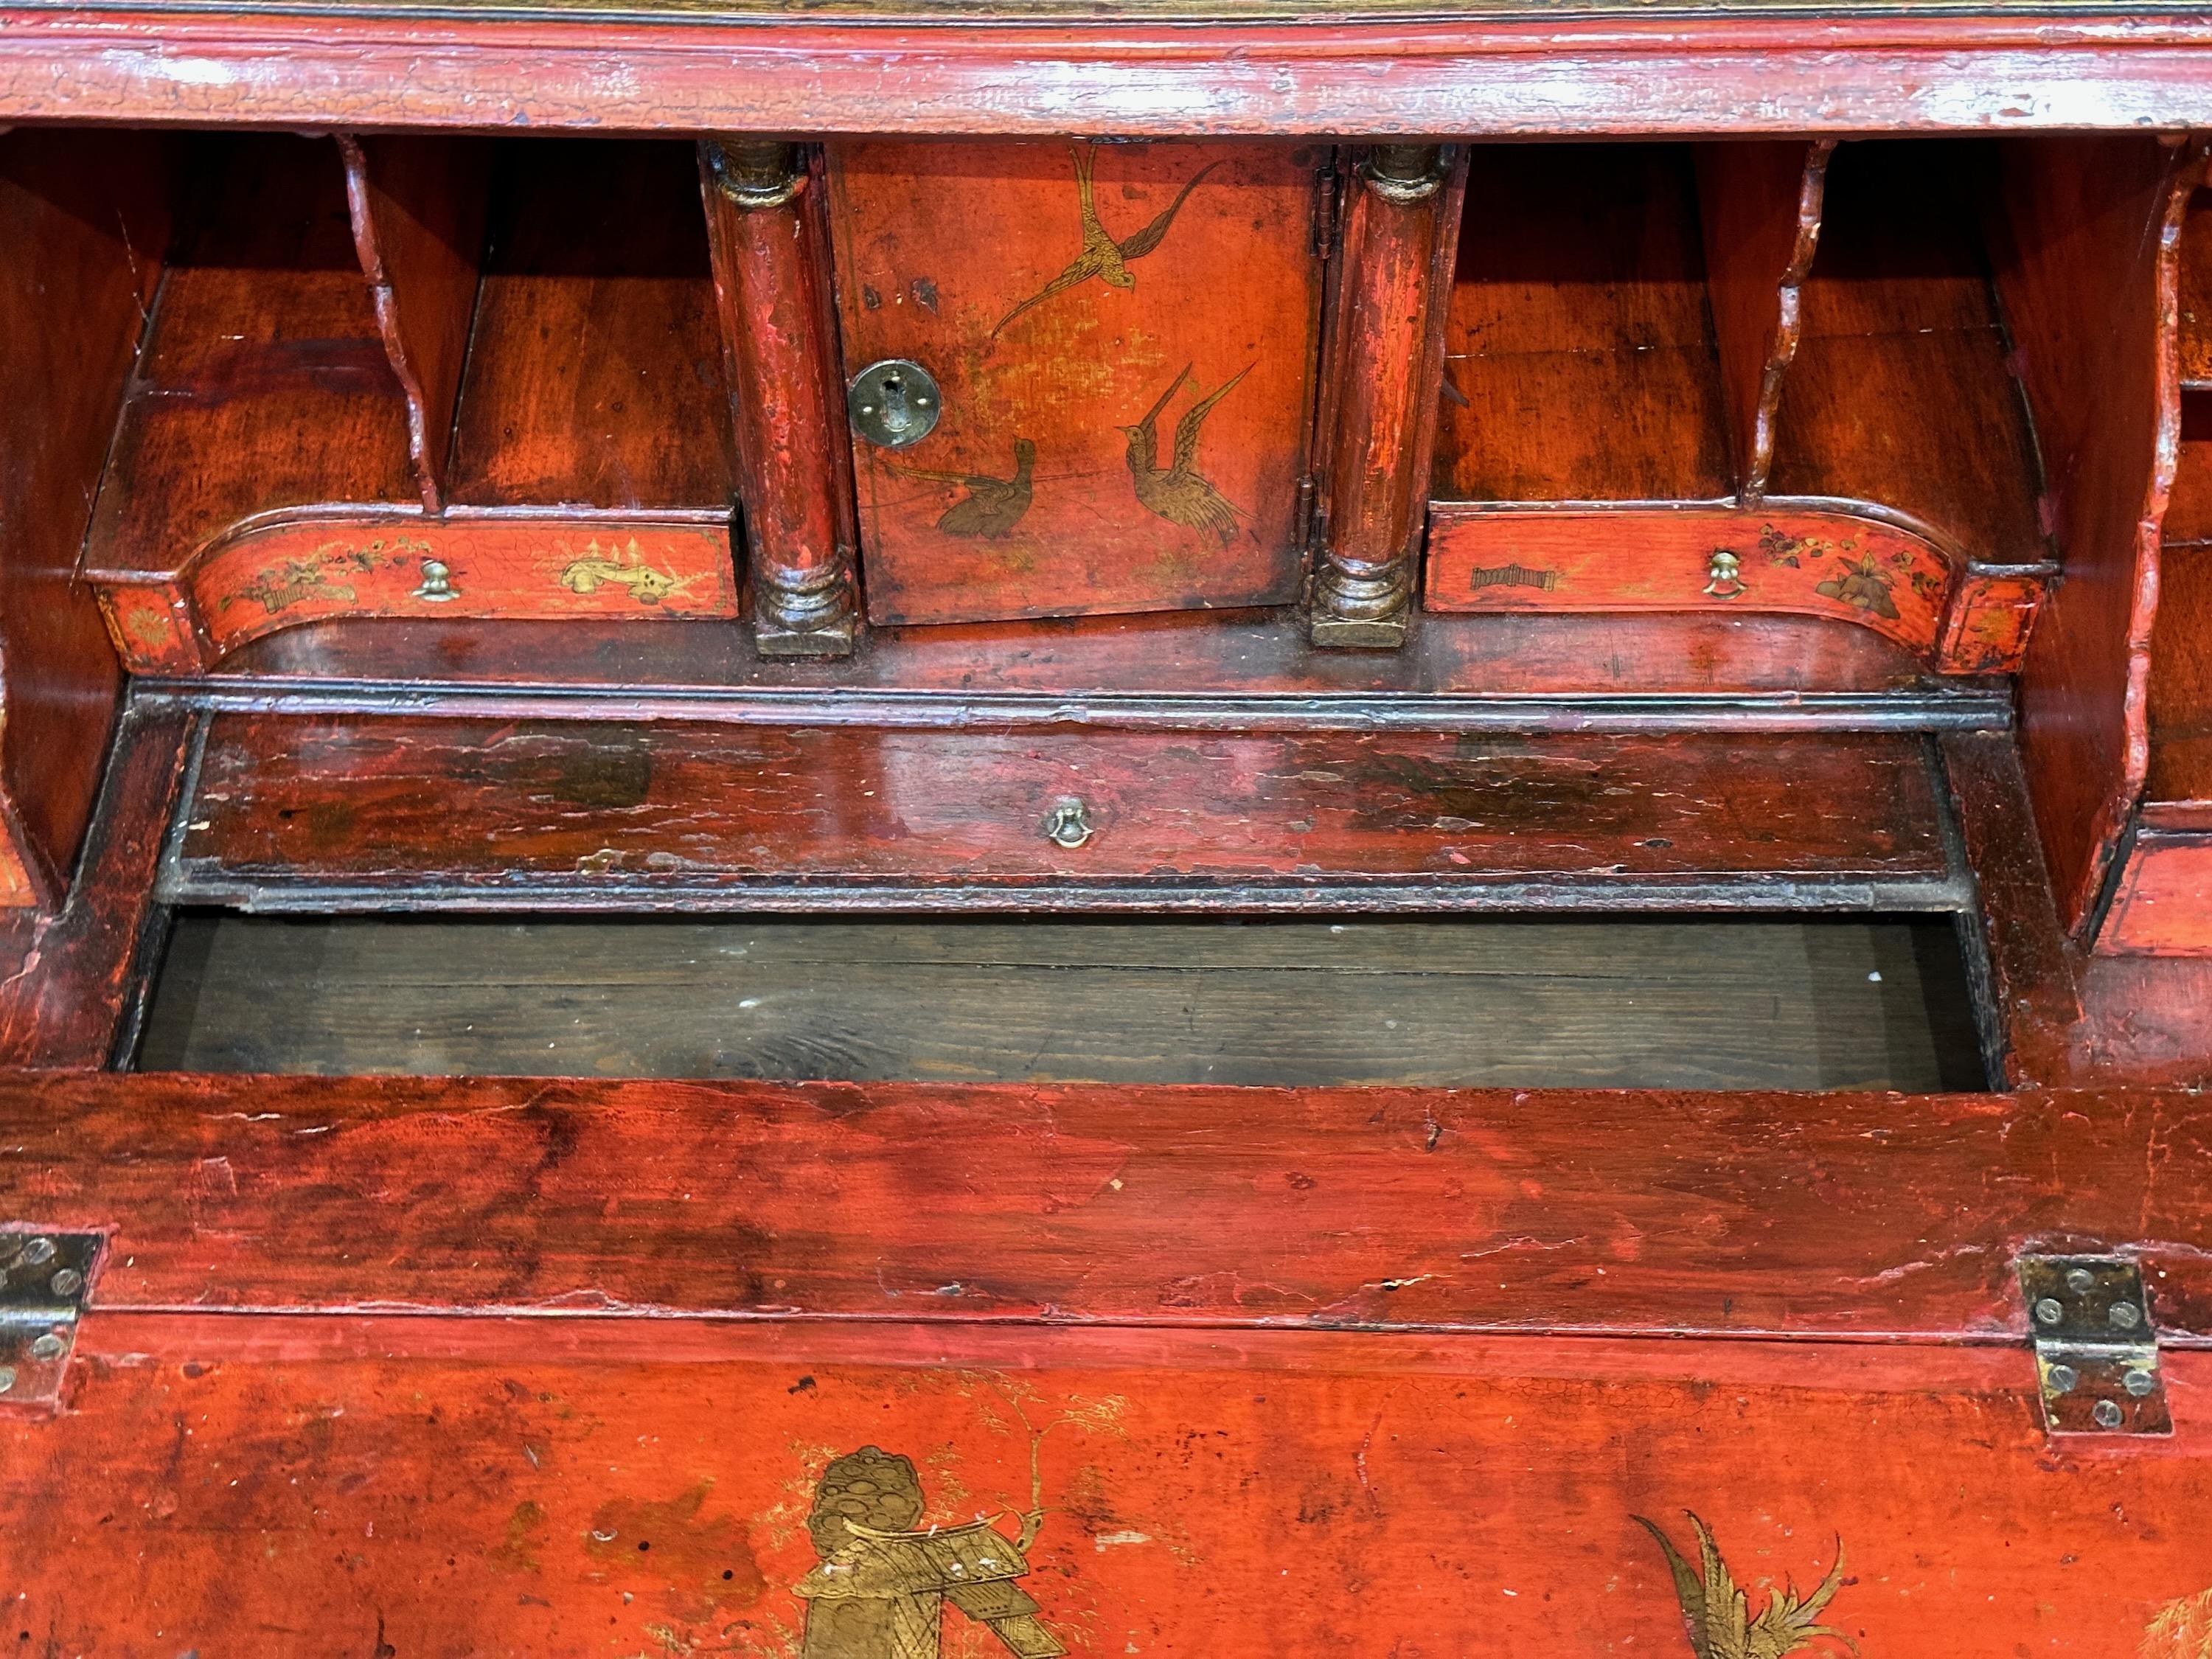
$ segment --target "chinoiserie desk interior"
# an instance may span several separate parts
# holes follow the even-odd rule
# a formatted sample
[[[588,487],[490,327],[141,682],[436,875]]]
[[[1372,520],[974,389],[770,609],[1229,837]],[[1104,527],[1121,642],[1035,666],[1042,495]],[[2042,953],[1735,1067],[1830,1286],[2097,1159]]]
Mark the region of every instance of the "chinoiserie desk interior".
[[[699,1654],[829,1659],[1103,1654],[2179,1656],[2212,1651],[2212,15],[2192,5],[1413,5],[864,0],[258,0],[15,1],[0,11],[0,1647],[40,1652]]]

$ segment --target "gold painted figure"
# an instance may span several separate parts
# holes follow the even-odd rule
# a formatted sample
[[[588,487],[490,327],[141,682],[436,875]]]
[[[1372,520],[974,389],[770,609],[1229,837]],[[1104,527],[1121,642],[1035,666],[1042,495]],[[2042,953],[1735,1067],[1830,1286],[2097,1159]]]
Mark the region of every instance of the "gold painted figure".
[[[1008,1539],[987,1518],[957,1526],[920,1528],[926,1503],[913,1461],[868,1444],[829,1464],[818,1484],[807,1528],[820,1559],[794,1589],[808,1602],[801,1659],[939,1659],[945,1601],[989,1628],[1015,1659],[1057,1659],[1067,1650],[1037,1617],[1038,1604],[1013,1582],[1030,1571],[1026,1556],[1043,1518],[1041,1506],[1023,1517],[1018,1539]]]
[[[892,470],[908,478],[960,486],[967,494],[947,507],[935,523],[939,531],[957,537],[1000,539],[1013,532],[1031,505],[1036,444],[1028,438],[1016,438],[1013,449],[1016,471],[1010,478],[892,466]]]
[[[1694,1512],[1687,1515],[1698,1540],[1699,1561],[1694,1569],[1655,1523],[1639,1516],[1632,1517],[1659,1542],[1672,1575],[1689,1640],[1696,1659],[1784,1659],[1826,1638],[1856,1652],[1856,1645],[1843,1631],[1815,1622],[1843,1583],[1844,1558],[1839,1540],[1833,1567],[1809,1596],[1800,1602],[1792,1584],[1769,1589],[1767,1601],[1755,1618],[1749,1615],[1747,1595],[1735,1582],[1706,1524]]]
[[[1106,232],[1097,213],[1092,178],[1093,148],[1083,145],[1073,149],[1082,230],[1082,247],[1076,258],[1036,295],[1017,305],[991,331],[994,338],[1019,315],[1058,295],[1096,277],[1115,289],[1133,289],[1136,281],[1127,265],[1157,250],[1189,195],[1218,163],[1211,161],[1188,179],[1170,205],[1144,227],[1126,239],[1117,240]]]
[[[1146,510],[1180,526],[1218,535],[1224,544],[1235,538],[1238,510],[1195,467],[1201,425],[1213,407],[1250,372],[1250,364],[1184,412],[1176,427],[1172,465],[1164,470],[1158,465],[1157,421],[1169,402],[1190,377],[1191,367],[1187,364],[1139,424],[1120,428],[1128,441],[1127,458],[1138,501]]]

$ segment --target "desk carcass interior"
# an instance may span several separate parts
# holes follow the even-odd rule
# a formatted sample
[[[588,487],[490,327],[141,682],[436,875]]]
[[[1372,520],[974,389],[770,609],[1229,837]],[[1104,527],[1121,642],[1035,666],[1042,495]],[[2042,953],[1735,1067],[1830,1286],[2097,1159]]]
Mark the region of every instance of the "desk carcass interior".
[[[24,124],[0,136],[0,1262],[6,1620],[33,1650],[805,1654],[1678,1651],[1735,1653],[2201,1654],[2211,1628],[2212,1185],[2212,191],[2189,131],[1678,134],[998,133],[472,131],[386,119]],[[168,915],[186,904],[291,911],[1290,914],[1913,910],[1952,917],[1976,990],[1990,1091],[1946,1097],[285,1080],[126,1074]],[[249,1594],[213,1565],[251,1538],[267,1562]],[[2111,1318],[2072,1358],[2074,1296]]]

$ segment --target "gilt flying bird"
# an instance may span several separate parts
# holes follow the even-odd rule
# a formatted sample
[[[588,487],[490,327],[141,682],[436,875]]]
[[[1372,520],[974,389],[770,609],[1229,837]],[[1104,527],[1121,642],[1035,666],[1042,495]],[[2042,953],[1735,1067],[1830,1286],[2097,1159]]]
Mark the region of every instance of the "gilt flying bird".
[[[1249,364],[1184,412],[1175,428],[1172,465],[1164,470],[1158,465],[1157,421],[1170,399],[1190,378],[1191,366],[1186,365],[1139,424],[1120,428],[1127,440],[1127,459],[1137,498],[1145,509],[1177,526],[1217,535],[1226,544],[1237,533],[1237,508],[1195,467],[1200,428],[1213,407],[1251,371]]]
[[[1125,239],[1116,240],[1105,230],[1096,211],[1092,175],[1093,155],[1090,147],[1078,147],[1073,151],[1078,185],[1083,246],[1076,258],[1036,295],[1017,305],[991,331],[994,338],[1017,317],[1059,294],[1096,277],[1115,288],[1126,290],[1134,288],[1134,277],[1127,266],[1158,249],[1190,193],[1219,162],[1209,162],[1186,182],[1172,203],[1145,227]]]

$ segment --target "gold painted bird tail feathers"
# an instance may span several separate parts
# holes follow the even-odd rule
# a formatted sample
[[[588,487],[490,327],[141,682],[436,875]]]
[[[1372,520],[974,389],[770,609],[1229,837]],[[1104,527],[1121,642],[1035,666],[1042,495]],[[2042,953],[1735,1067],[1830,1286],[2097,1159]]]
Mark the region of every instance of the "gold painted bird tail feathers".
[[[1858,1645],[1841,1630],[1816,1622],[1841,1586],[1844,1568],[1843,1547],[1838,1539],[1834,1565],[1810,1595],[1800,1601],[1791,1582],[1768,1590],[1768,1600],[1755,1619],[1749,1615],[1747,1597],[1735,1583],[1707,1525],[1695,1513],[1686,1511],[1698,1540],[1699,1559],[1693,1568],[1656,1524],[1640,1516],[1632,1516],[1660,1545],[1673,1578],[1687,1636],[1696,1659],[1784,1659],[1823,1640],[1833,1641],[1856,1655]]]

